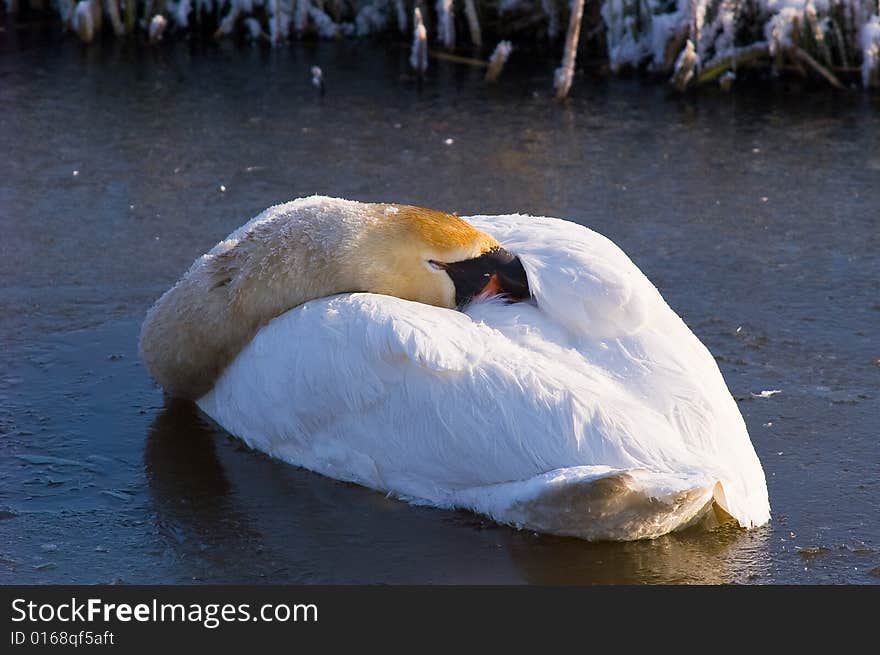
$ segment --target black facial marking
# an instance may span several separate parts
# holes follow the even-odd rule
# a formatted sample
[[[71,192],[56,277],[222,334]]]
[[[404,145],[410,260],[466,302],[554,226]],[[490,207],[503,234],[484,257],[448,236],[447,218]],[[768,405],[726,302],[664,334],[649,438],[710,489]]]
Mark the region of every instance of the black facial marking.
[[[493,274],[497,276],[499,291],[511,301],[528,300],[531,296],[526,273],[519,258],[501,247],[497,247],[475,258],[456,262],[431,262],[446,270],[455,285],[456,295],[456,304],[461,307],[471,301],[473,297],[482,291],[490,281]]]

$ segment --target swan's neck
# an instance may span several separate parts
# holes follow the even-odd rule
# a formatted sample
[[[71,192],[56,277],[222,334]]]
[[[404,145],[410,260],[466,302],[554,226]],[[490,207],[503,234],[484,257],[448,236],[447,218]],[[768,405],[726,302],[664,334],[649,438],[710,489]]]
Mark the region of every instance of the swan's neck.
[[[231,235],[199,260],[149,311],[141,333],[141,354],[155,380],[171,395],[197,399],[209,391],[226,368],[262,326],[288,310],[313,299],[349,292],[368,291],[450,308],[455,307],[455,287],[448,275],[439,275],[428,266],[431,260],[454,262],[474,258],[498,245],[496,240],[454,216],[439,211],[400,205],[368,204],[313,196],[268,209]]]
[[[267,210],[237,231],[196,262],[180,281],[160,298],[148,314],[141,333],[141,352],[151,374],[170,395],[196,399],[209,391],[220,375],[262,326],[288,310],[313,299],[340,293],[365,290],[357,254],[360,242],[376,218],[359,203],[346,203],[334,208],[334,214],[290,203]]]

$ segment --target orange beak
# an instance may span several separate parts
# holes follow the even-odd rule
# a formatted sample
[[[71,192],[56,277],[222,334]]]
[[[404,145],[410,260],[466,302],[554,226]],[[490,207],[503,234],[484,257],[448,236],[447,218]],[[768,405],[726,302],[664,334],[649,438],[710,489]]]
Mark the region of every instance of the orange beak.
[[[445,270],[454,283],[456,304],[460,309],[475,297],[483,298],[495,295],[502,295],[510,302],[525,300],[531,297],[526,273],[519,258],[500,247],[496,247],[474,258],[453,262],[431,262],[436,266]]]
[[[492,273],[487,283],[476,295],[476,297],[481,299],[496,295],[502,294],[503,290],[498,278],[497,273]]]

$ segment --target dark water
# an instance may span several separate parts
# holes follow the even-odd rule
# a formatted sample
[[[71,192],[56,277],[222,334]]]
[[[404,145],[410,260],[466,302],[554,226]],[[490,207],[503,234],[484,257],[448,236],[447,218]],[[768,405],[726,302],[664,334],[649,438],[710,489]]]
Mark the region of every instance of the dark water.
[[[880,293],[880,96],[787,95],[785,88],[683,100],[656,84],[578,80],[574,102],[561,108],[546,99],[552,64],[514,58],[500,86],[488,89],[471,67],[441,64],[421,90],[406,76],[405,50],[347,43],[266,51],[221,49],[193,54],[183,42],[134,60],[122,48],[84,49],[71,42],[37,47],[22,36],[0,59],[0,583],[82,582],[655,583],[659,582],[880,583]],[[199,254],[267,205],[310,193],[418,204],[466,213],[528,212],[575,219],[609,236],[631,255],[714,354],[740,406],[768,477],[774,521],[765,529],[683,533],[644,543],[598,544],[536,535],[490,524],[472,515],[413,507],[351,485],[336,482],[250,452],[186,404],[166,404],[136,356],[136,335],[144,310]],[[321,64],[329,89],[322,100],[309,85],[307,70]],[[751,395],[772,388],[782,392],[767,399]]]

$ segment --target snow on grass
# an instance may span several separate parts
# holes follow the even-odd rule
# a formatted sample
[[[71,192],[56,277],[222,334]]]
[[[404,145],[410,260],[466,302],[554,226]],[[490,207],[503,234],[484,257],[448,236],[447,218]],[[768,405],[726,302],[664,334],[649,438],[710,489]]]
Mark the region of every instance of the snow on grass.
[[[669,75],[681,88],[723,77],[730,80],[742,65],[771,65],[808,70],[834,83],[836,72],[859,71],[863,87],[880,86],[880,14],[879,0],[601,0],[600,22],[585,25],[583,42],[593,42],[602,30],[610,69],[643,68]],[[327,39],[414,30],[416,69],[422,73],[426,67],[416,25],[410,27],[406,1],[400,0],[171,0],[134,0],[136,20],[130,19],[126,0],[52,0],[52,5],[68,29],[87,42],[93,42],[104,27],[122,36],[133,30],[145,32],[155,42],[162,31],[179,34],[197,28],[204,20],[215,21],[216,37],[239,32],[256,39],[268,35],[270,42],[280,45],[292,37],[316,36]],[[569,23],[572,3],[566,0],[438,0],[420,5],[427,25],[440,44],[449,50],[481,43],[484,26],[493,34],[503,33],[515,43],[529,40],[547,44],[561,53],[561,26]],[[470,37],[465,44],[456,43],[456,25],[467,26]]]

